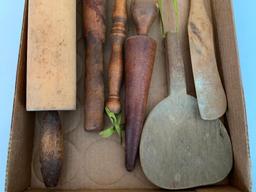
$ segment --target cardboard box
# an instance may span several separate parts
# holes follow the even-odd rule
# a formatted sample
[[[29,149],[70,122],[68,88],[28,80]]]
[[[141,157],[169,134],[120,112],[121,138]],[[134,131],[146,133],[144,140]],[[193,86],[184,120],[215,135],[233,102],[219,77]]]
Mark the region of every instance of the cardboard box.
[[[138,162],[137,168],[131,173],[126,172],[124,166],[124,153],[123,146],[120,145],[118,138],[114,136],[109,139],[103,139],[99,137],[97,133],[86,133],[83,129],[83,73],[84,51],[84,43],[82,35],[81,1],[77,0],[77,78],[78,90],[77,95],[78,109],[74,111],[60,113],[63,125],[65,144],[65,156],[64,165],[61,178],[56,190],[78,191],[117,191],[121,192],[130,191],[163,191],[152,185],[145,177]],[[246,117],[242,85],[241,83],[239,63],[236,45],[236,41],[232,10],[232,0],[211,0],[212,16],[215,28],[216,44],[216,51],[218,59],[219,67],[226,92],[228,100],[228,110],[224,118],[224,122],[229,132],[233,147],[234,159],[234,163],[232,171],[228,177],[222,182],[213,186],[203,187],[196,189],[186,190],[184,191],[203,192],[246,192],[251,191],[250,161]],[[11,192],[19,192],[23,191],[34,192],[48,191],[44,187],[40,173],[40,164],[38,158],[38,139],[40,135],[40,113],[30,112],[26,112],[26,71],[27,27],[27,2],[25,6],[18,65],[10,142],[7,166],[6,183],[6,191]],[[152,27],[150,35],[158,41],[158,47],[156,61],[153,73],[147,110],[148,112],[160,101],[167,95],[167,91],[164,61],[164,52],[162,44],[162,38],[159,27],[160,23],[159,17]],[[186,65],[188,89],[189,94],[195,95],[191,70],[187,37],[185,29],[181,34],[182,39],[184,61]],[[106,24],[107,22],[107,38],[105,48],[105,61],[104,68],[106,72],[110,51],[111,12],[113,0],[108,1]],[[182,8],[181,17],[187,17],[189,8],[187,0],[181,0]],[[129,35],[134,34],[134,27],[131,23],[130,14],[129,15]],[[186,25],[186,22],[180,22],[181,26]]]

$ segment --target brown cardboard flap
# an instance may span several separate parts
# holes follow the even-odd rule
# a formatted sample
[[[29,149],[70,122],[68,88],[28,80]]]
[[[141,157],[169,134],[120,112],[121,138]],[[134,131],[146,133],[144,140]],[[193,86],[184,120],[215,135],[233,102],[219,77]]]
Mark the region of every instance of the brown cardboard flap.
[[[232,142],[234,154],[234,166],[233,173],[230,180],[232,184],[244,190],[251,190],[250,167],[249,149],[248,138],[248,131],[246,119],[246,114],[245,110],[243,90],[242,86],[236,41],[235,30],[233,19],[232,5],[232,1],[222,0],[213,0],[212,2],[216,29],[216,33],[218,41],[219,55],[219,59],[223,71],[224,85],[225,85],[228,102],[228,110],[226,114],[227,119],[229,126],[229,130]]]
[[[30,113],[26,112],[25,104],[26,78],[26,55],[27,23],[27,3],[25,3],[23,22],[22,28],[21,39],[19,54],[17,69],[16,83],[15,90],[13,111],[11,131],[9,146],[6,179],[6,191],[22,191],[26,189],[30,184],[31,170],[32,148],[34,128],[34,120],[35,118],[34,113]]]
[[[117,191],[121,192],[130,191],[164,191],[158,189],[149,182],[145,177],[138,163],[134,172],[130,173],[125,171],[124,164],[124,147],[120,145],[118,137],[114,136],[108,139],[103,139],[99,137],[97,133],[92,133],[84,132],[83,127],[83,121],[84,59],[84,44],[82,28],[82,19],[81,0],[77,0],[77,111],[71,111],[61,112],[61,118],[63,126],[65,143],[65,157],[63,170],[57,189],[62,189],[68,191],[79,189],[87,189],[82,191],[86,192],[95,189],[92,191]],[[247,129],[242,88],[235,40],[234,25],[232,17],[232,9],[230,0],[211,0],[211,2],[216,31],[216,40],[217,54],[224,85],[227,93],[228,101],[228,110],[225,123],[229,130],[233,146],[234,156],[234,167],[230,176],[225,180],[225,184],[229,183],[246,192],[251,190],[248,141]],[[8,159],[6,189],[11,192],[19,192],[30,188],[29,192],[36,192],[45,191],[40,172],[40,166],[38,153],[41,121],[40,113],[34,114],[25,110],[26,60],[27,9],[25,9],[17,76],[9,154]],[[152,79],[147,109],[147,113],[160,101],[167,95],[166,79],[164,57],[164,51],[160,26],[160,17],[154,23],[149,35],[156,39],[158,43],[157,54]],[[188,91],[191,95],[195,95],[193,81],[186,27],[189,8],[189,1],[179,1],[181,9],[180,14],[180,27],[185,29],[180,32],[183,55],[187,74]],[[110,53],[110,39],[112,7],[114,0],[109,0],[108,3],[106,23],[107,23],[107,32],[104,55],[105,83],[107,79],[107,70]],[[196,192],[238,192],[238,190],[232,187],[210,187],[193,190]],[[129,28],[128,35],[135,34],[134,26],[129,12],[129,19],[128,24]],[[42,188],[42,190],[33,190],[33,188]],[[106,127],[108,127],[108,122],[106,118]],[[128,5],[132,1],[128,0]]]

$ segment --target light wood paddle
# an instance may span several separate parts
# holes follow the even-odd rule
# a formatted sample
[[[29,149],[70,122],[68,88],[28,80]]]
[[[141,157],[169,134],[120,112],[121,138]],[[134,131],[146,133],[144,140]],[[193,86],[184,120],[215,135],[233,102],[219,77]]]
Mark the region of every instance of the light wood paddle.
[[[189,41],[190,45],[190,49],[194,79],[199,109],[201,117],[206,120],[211,120],[216,119],[220,117],[226,112],[227,104],[226,97],[218,71],[215,53],[214,44],[213,29],[211,21],[207,13],[205,5],[206,1],[204,0],[191,0],[191,5],[188,28]]]
[[[206,121],[201,118],[198,107],[197,100],[193,97],[187,94],[184,68],[183,59],[181,55],[181,49],[175,24],[172,24],[166,36],[166,56],[169,81],[169,96],[158,104],[150,113],[145,123],[142,134],[140,148],[140,159],[143,170],[147,178],[153,183],[161,188],[170,189],[183,189],[212,184],[214,184],[224,179],[228,174],[232,167],[233,160],[231,143],[227,132],[224,126],[220,120]],[[173,22],[173,19],[167,22]]]

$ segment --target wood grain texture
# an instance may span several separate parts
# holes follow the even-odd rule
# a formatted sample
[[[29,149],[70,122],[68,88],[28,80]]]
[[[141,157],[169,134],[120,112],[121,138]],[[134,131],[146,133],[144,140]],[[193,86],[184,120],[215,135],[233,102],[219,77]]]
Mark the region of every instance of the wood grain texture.
[[[88,131],[98,131],[103,129],[104,102],[104,92],[103,69],[103,44],[105,40],[105,25],[104,21],[105,17],[105,0],[83,0],[83,10],[84,34],[86,43],[86,47],[85,74],[85,89],[84,93],[85,97],[84,129]]]
[[[157,12],[156,5],[156,0],[134,0],[132,7],[133,11],[132,12],[133,18],[136,28],[137,34],[140,35],[147,35],[151,26],[153,22],[156,17]]]
[[[26,106],[28,111],[53,110],[74,110],[76,107],[76,5],[75,1],[65,0],[59,0],[55,1],[47,0],[35,0],[29,1],[28,10],[28,31],[27,64],[27,99]]]
[[[132,171],[135,167],[139,147],[140,137],[142,131],[146,110],[149,89],[152,73],[155,58],[156,44],[154,40],[149,37],[145,36],[133,36],[127,39],[125,48],[126,52],[125,63],[125,94],[126,92],[125,109],[126,113],[125,138],[126,162],[126,167],[128,171]]]
[[[40,155],[41,171],[44,182],[46,187],[56,187],[61,173],[64,149],[63,148],[63,135],[62,131],[61,124],[58,112],[42,112],[44,113],[42,118],[42,129],[40,147]]]
[[[223,87],[219,74],[217,66],[214,44],[214,40],[212,23],[207,13],[205,6],[206,0],[191,0],[191,6],[188,27],[188,31],[192,64],[195,85],[198,103],[201,117],[206,120],[211,120],[216,119],[220,117],[226,112],[227,104],[226,96]]]
[[[146,120],[141,137],[140,152],[140,157],[143,170],[146,176],[151,182],[160,187],[166,189],[184,189],[207,185],[216,183],[224,179],[228,174],[232,167],[232,146],[227,132],[220,120],[209,121],[201,120],[199,112],[197,102],[195,98],[186,94],[186,90],[183,59],[182,61],[180,45],[178,41],[177,33],[167,33],[166,41],[167,56],[171,71],[170,75],[174,76],[171,79],[171,95],[159,103],[151,112]]]
[[[112,45],[111,49],[112,49],[111,55],[108,72],[108,76],[109,92],[108,99],[106,105],[109,109],[111,111],[115,113],[119,113],[121,109],[120,96],[120,90],[122,81],[123,69],[123,44],[125,39],[126,33],[126,22],[127,18],[126,5],[126,0],[116,0],[115,2],[115,6],[113,12],[113,23],[111,35],[112,41]]]
[[[126,41],[125,50],[125,111],[126,115],[125,120],[126,123],[125,128],[125,163],[127,171],[132,171],[135,167],[138,154],[140,139],[141,134],[146,113],[147,102],[152,74],[156,53],[156,49],[157,45],[155,40],[147,36],[148,31],[156,17],[157,10],[156,7],[156,1],[152,0],[134,0],[132,6],[132,15],[135,23],[136,29],[138,35],[133,36],[129,37]]]

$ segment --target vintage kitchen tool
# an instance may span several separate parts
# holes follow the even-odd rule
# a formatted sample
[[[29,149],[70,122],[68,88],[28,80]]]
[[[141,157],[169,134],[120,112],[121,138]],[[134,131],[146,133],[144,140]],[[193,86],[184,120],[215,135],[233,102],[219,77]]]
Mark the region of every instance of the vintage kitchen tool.
[[[30,111],[45,111],[42,115],[42,126],[40,142],[40,155],[41,171],[44,183],[48,187],[54,187],[57,185],[61,171],[63,156],[63,137],[60,118],[57,110],[73,110],[76,106],[76,18],[76,2],[68,0],[59,0],[55,1],[47,0],[36,0],[29,1],[28,28],[27,66],[27,87],[26,108]]]
[[[62,150],[64,149],[63,144],[64,146],[63,139],[63,134],[62,130],[61,123],[58,112],[54,111],[50,111],[46,112],[41,112],[43,113],[42,118],[42,129],[40,147],[40,155],[41,171],[45,185],[48,187],[55,187],[58,183],[59,178],[61,171],[63,160],[64,151]]]
[[[86,42],[86,46],[85,77],[85,88],[84,121],[84,126],[85,130],[90,131],[100,131],[103,127],[104,103],[104,93],[103,70],[103,44],[105,40],[105,26],[104,22],[105,14],[105,0],[83,0],[83,6],[84,28],[84,33]]]
[[[134,21],[136,25],[137,35],[129,37],[126,42],[125,49],[125,103],[126,121],[125,134],[126,164],[126,169],[131,172],[134,169],[138,152],[140,138],[144,120],[147,101],[149,89],[157,45],[156,44],[155,40],[147,36],[148,31],[155,18],[157,13],[156,2],[153,0],[135,0],[132,5],[133,17]]]
[[[165,23],[169,23],[170,31],[166,35],[166,56],[169,81],[169,96],[158,104],[151,112],[146,120],[141,137],[140,152],[140,157],[142,168],[147,178],[153,183],[161,188],[170,189],[183,189],[217,183],[225,178],[232,168],[232,148],[228,134],[224,126],[220,120],[206,121],[201,119],[198,108],[197,102],[195,98],[187,94],[184,67],[179,40],[178,34],[176,30],[176,25],[171,23],[176,19],[172,19]]]
[[[203,119],[207,120],[211,120],[216,119],[222,116],[226,112],[227,104],[226,97],[218,71],[216,59],[214,46],[214,42],[213,29],[211,21],[207,13],[205,6],[205,0],[191,0],[191,6],[189,19],[188,30],[189,39],[191,56],[193,73],[198,103],[200,114]]]
[[[108,80],[109,88],[109,92],[108,99],[106,105],[110,111],[116,114],[120,112],[121,108],[120,99],[120,89],[122,80],[123,66],[123,45],[126,33],[126,29],[125,27],[127,18],[126,5],[126,0],[116,0],[114,9],[113,14],[112,38],[112,50],[111,57],[109,65],[108,74],[109,82]]]
[[[27,99],[26,106],[28,111],[56,110],[74,110],[76,107],[76,3],[68,0],[59,0],[55,1],[47,0],[35,0],[29,2],[28,27],[28,40],[27,63]]]

